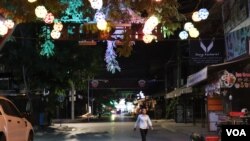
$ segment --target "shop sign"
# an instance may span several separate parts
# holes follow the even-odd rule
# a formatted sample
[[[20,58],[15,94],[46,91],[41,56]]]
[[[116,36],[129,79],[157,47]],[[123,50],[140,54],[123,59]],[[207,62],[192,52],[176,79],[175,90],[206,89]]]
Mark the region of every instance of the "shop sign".
[[[207,79],[207,67],[204,68],[198,72],[189,76],[188,75],[187,82],[187,87],[193,86],[194,85],[202,81]]]
[[[220,94],[220,84],[218,81],[207,85],[206,86],[205,88],[206,96],[209,95],[213,95],[215,93],[216,94]]]
[[[224,71],[224,74],[221,76],[220,81],[221,88],[229,88],[233,87],[237,89],[242,88],[250,88],[250,73],[244,72],[235,72],[234,74],[232,73],[227,72],[229,71]]]
[[[224,55],[223,57],[224,51],[224,40],[218,39],[216,39],[212,38],[214,39],[204,40],[200,39],[198,40],[194,40],[190,41],[190,63],[196,65],[202,65],[204,66],[213,64],[217,64],[223,62]]]

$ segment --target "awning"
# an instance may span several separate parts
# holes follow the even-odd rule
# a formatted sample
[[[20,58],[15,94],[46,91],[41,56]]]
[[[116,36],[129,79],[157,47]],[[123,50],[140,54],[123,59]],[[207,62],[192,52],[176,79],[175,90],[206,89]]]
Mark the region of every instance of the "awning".
[[[192,87],[188,87],[184,86],[185,87],[178,88],[170,92],[165,95],[165,99],[167,99],[177,97],[183,94],[193,93],[192,92]]]
[[[233,61],[223,63],[219,64],[211,65],[205,67],[201,70],[193,74],[188,76],[187,81],[187,87],[191,87],[197,84],[198,84],[203,81],[207,80],[207,79],[213,72],[217,72],[221,70],[225,69],[229,67],[235,67],[237,65],[245,65],[249,63],[250,63],[250,58],[249,56],[247,57]]]

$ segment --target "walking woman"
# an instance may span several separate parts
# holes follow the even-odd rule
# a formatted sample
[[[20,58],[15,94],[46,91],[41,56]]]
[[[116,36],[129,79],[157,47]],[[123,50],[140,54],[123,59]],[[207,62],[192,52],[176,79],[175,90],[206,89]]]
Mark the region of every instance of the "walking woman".
[[[146,138],[148,130],[149,129],[153,130],[152,123],[149,116],[148,116],[146,112],[147,112],[145,108],[143,108],[141,112],[141,114],[139,114],[135,123],[134,127],[134,131],[137,129],[135,128],[139,128],[140,130],[142,141],[146,141]]]

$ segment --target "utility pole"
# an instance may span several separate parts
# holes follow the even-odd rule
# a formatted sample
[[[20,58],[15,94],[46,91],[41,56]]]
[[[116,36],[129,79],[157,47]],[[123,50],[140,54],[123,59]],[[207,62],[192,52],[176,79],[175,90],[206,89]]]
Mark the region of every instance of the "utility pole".
[[[74,109],[75,105],[74,107],[75,104],[74,104],[75,90],[71,90],[70,92],[71,96],[71,119],[74,120],[75,116],[74,118],[75,112],[74,114],[75,107]]]

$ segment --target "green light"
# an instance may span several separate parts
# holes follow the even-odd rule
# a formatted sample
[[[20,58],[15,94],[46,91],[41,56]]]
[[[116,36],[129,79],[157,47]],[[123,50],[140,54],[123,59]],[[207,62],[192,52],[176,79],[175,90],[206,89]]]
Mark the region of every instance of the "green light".
[[[48,58],[54,55],[55,54],[54,51],[54,43],[50,40],[45,40],[44,44],[41,45],[41,49],[42,48],[40,52],[41,55],[43,56],[47,56],[47,58]]]

